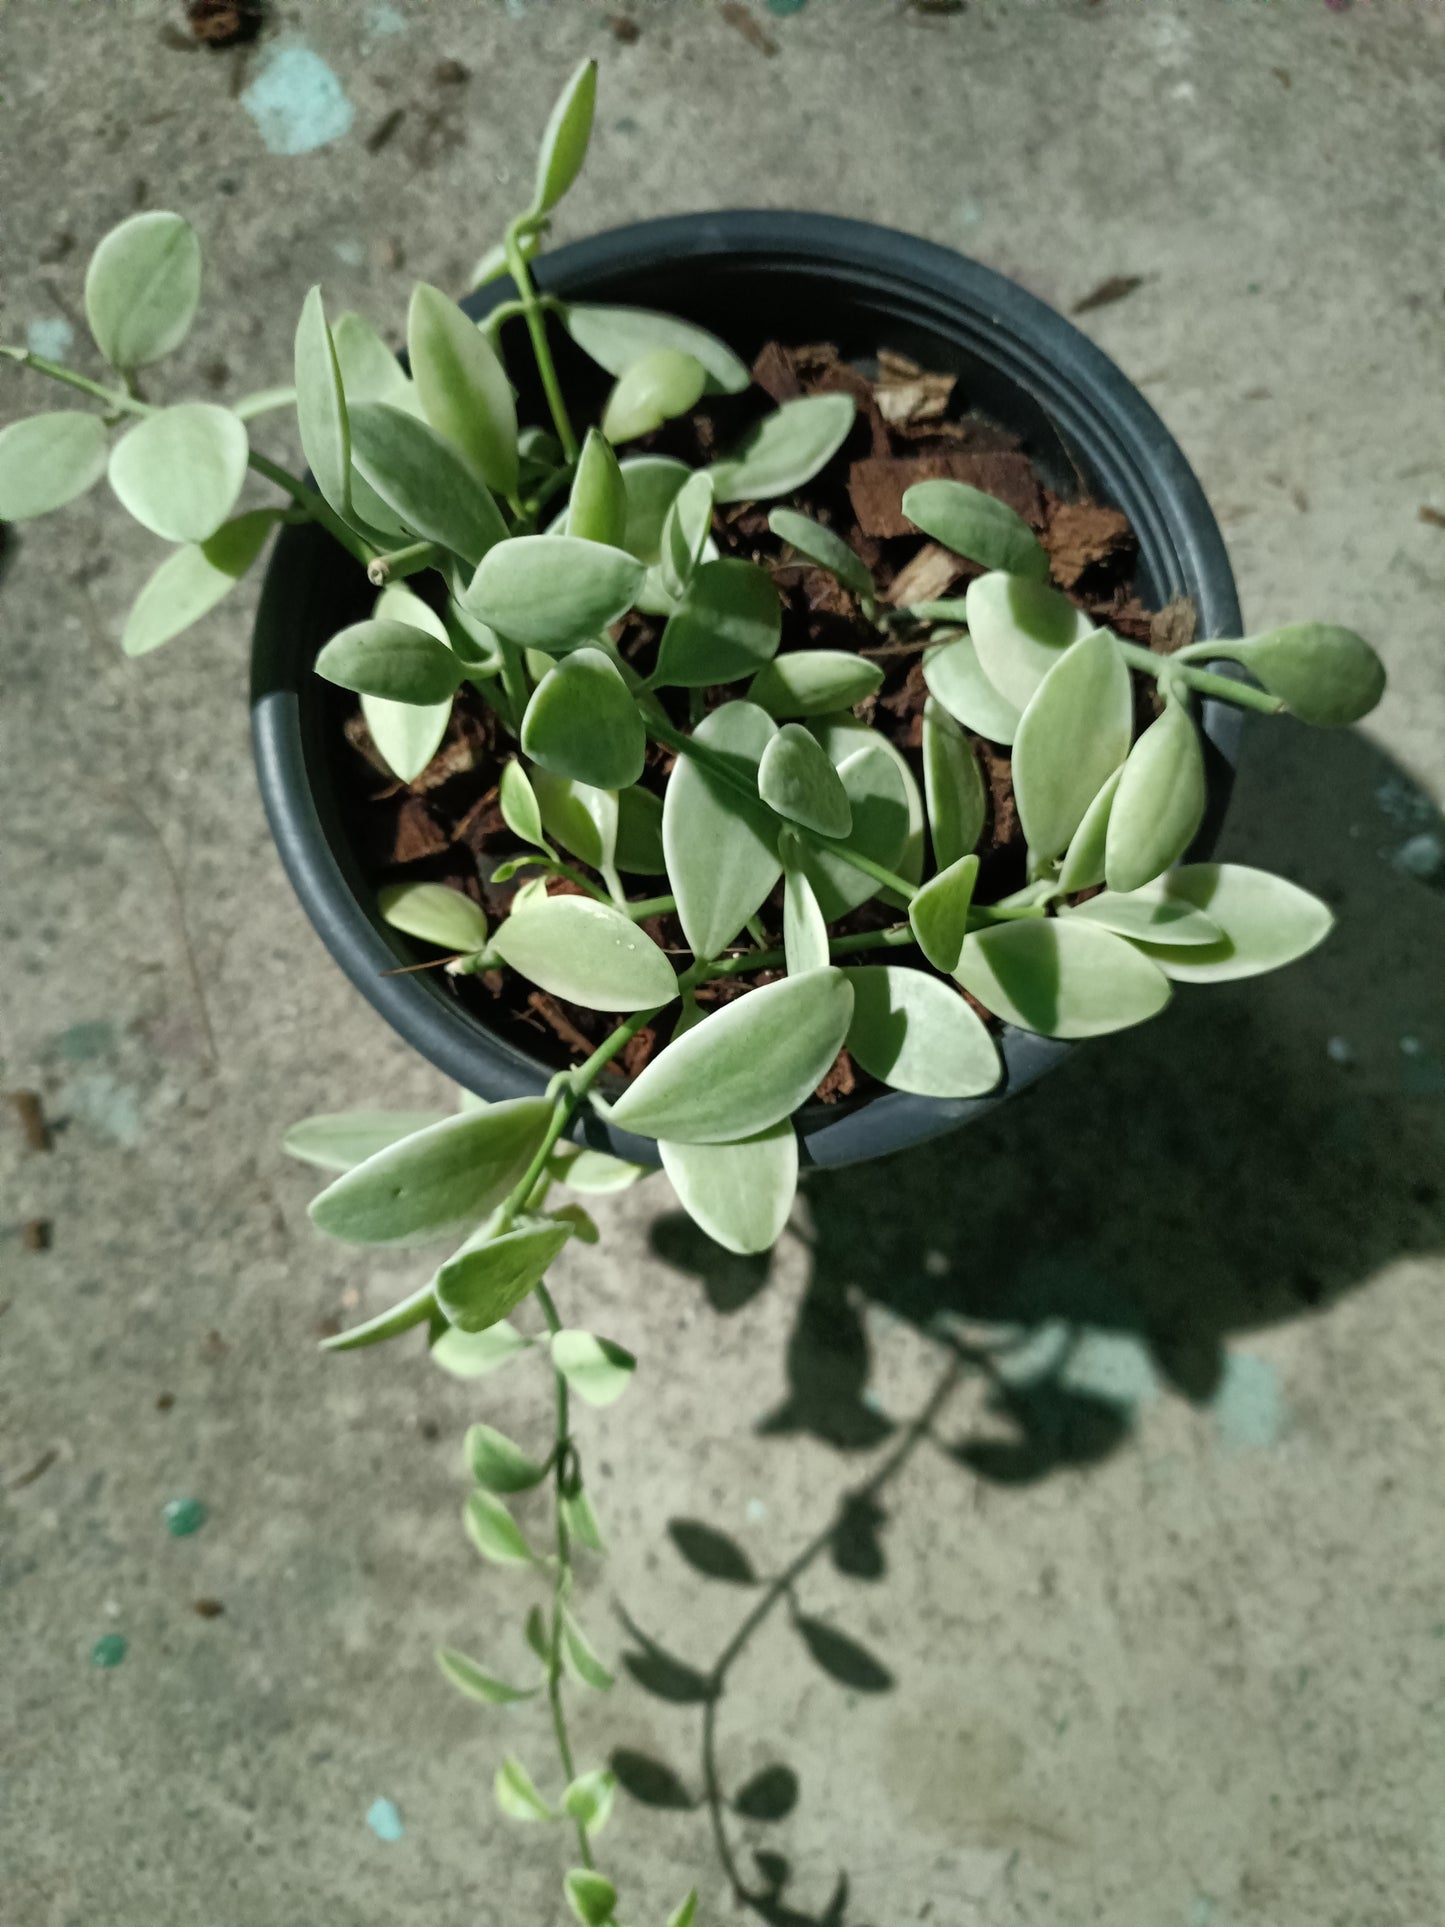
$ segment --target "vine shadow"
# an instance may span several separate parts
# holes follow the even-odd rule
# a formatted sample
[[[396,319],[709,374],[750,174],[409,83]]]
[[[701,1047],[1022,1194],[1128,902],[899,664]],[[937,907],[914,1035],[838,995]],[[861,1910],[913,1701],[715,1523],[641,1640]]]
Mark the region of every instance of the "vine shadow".
[[[1099,1464],[1128,1444],[1137,1408],[1130,1388],[1080,1371],[1081,1351],[1103,1335],[1161,1386],[1202,1405],[1222,1388],[1231,1338],[1286,1320],[1318,1315],[1405,1254],[1445,1251],[1445,819],[1416,781],[1364,735],[1273,724],[1250,744],[1222,854],[1293,878],[1332,904],[1339,924],[1321,952],[1275,977],[1180,992],[1160,1020],[1079,1051],[1065,1067],[967,1131],[871,1165],[805,1175],[810,1269],[786,1349],[787,1396],[757,1429],[779,1439],[806,1433],[847,1455],[893,1442],[904,1456],[924,1435],[898,1424],[870,1398],[870,1313],[880,1311],[929,1334],[951,1354],[950,1370],[983,1374],[987,1429],[935,1440],[969,1476],[1024,1489],[1056,1472]],[[677,1212],[653,1226],[656,1255],[699,1280],[716,1316],[734,1316],[768,1285],[772,1260],[724,1254]],[[849,1911],[846,1873],[821,1913],[798,1913],[783,1897],[790,1870],[781,1854],[755,1855],[760,1885],[741,1874],[724,1832],[726,1802],[708,1774],[709,1731],[704,1746],[704,1800],[735,1897],[773,1927],[844,1927]],[[882,1579],[887,1563],[877,1475],[845,1495],[789,1573],[824,1555],[857,1579]],[[728,1667],[699,1676],[709,1730]]]

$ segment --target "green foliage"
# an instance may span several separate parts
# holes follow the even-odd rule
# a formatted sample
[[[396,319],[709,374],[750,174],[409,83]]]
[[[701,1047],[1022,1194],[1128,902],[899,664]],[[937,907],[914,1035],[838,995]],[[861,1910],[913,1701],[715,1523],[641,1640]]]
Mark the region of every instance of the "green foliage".
[[[549,896],[515,912],[496,929],[492,947],[497,955],[552,995],[599,1010],[635,1011],[669,1003],[678,993],[676,976],[665,954],[634,922],[618,909],[585,896]]]
[[[574,71],[552,111],[540,146],[531,216],[542,216],[551,211],[573,184],[583,164],[590,139],[595,108],[597,64],[591,59],[582,61]]]
[[[606,789],[620,790],[634,784],[643,772],[647,735],[636,704],[613,660],[600,649],[584,646],[564,656],[537,685],[524,715],[520,740],[524,753],[555,775]]]
[[[696,325],[662,313],[642,309],[573,303],[561,309],[562,323],[578,346],[615,378],[623,376],[636,362],[659,349],[677,350],[699,363],[705,371],[710,392],[742,393],[752,382],[748,367],[722,341]]]
[[[665,628],[653,681],[660,686],[701,687],[735,680],[758,669],[776,653],[781,633],[781,609],[776,589],[765,572],[743,559],[729,558],[703,563],[695,569],[681,602]]]
[[[676,599],[684,597],[701,560],[710,529],[713,506],[711,479],[704,471],[690,476],[671,503],[665,518],[661,540],[660,567],[663,586]]]
[[[156,362],[179,347],[188,334],[199,303],[202,269],[200,242],[190,224],[177,214],[150,210],[130,217],[104,236],[93,253],[86,274],[84,296],[86,318],[98,347],[110,364],[127,375]]]
[[[597,429],[588,429],[570,495],[564,534],[613,547],[627,547],[629,503],[623,471],[609,442]]]
[[[1127,756],[1109,812],[1105,848],[1105,877],[1112,891],[1133,892],[1159,876],[1185,854],[1200,827],[1207,801],[1206,775],[1198,735],[1184,703],[1170,696],[1161,715],[1144,731]]]
[[[924,706],[922,745],[928,817],[935,860],[940,872],[949,870],[975,849],[986,822],[988,800],[983,775],[969,742],[947,709],[930,696]]]
[[[150,578],[133,604],[120,640],[125,654],[137,657],[173,639],[216,606],[257,560],[276,521],[276,510],[264,509],[247,512],[225,523],[204,542],[188,544],[175,550]]]
[[[1012,576],[1043,581],[1048,575],[1048,557],[1028,524],[1013,510],[994,497],[959,481],[938,480],[916,483],[904,492],[902,505],[904,514],[926,533],[948,549],[986,569],[1006,571]]]
[[[616,1775],[608,1769],[595,1769],[579,1776],[568,1785],[563,1800],[564,1810],[591,1835],[601,1833],[611,1814],[616,1788]]]
[[[795,398],[765,417],[732,455],[711,468],[716,501],[721,503],[772,498],[802,487],[823,468],[842,445],[851,430],[855,413],[854,398],[843,393]]]
[[[86,493],[106,472],[109,440],[101,417],[83,411],[66,409],[45,413],[18,421],[0,431],[0,522],[17,522],[41,516],[70,503]]]
[[[748,689],[748,699],[779,720],[820,716],[850,709],[880,688],[884,676],[881,667],[851,653],[811,649],[778,656],[757,673]]]
[[[628,552],[573,535],[521,536],[498,544],[483,560],[465,596],[468,607],[485,622],[512,641],[553,653],[590,640],[629,609],[643,578],[644,567]]]
[[[481,907],[457,888],[434,883],[412,883],[387,886],[379,893],[378,906],[385,921],[393,927],[447,951],[464,955],[480,950],[486,944],[487,922]]]
[[[843,972],[830,968],[764,986],[714,1012],[656,1055],[612,1108],[613,1119],[620,1127],[664,1140],[688,1143],[726,1143],[762,1131],[788,1117],[816,1088],[842,1048],[852,1013],[853,991]]]
[[[559,1817],[539,1793],[530,1775],[520,1761],[509,1755],[504,1759],[497,1772],[495,1783],[496,1804],[505,1817],[522,1822],[551,1822]]]
[[[530,1566],[536,1559],[522,1532],[503,1503],[486,1491],[479,1489],[470,1494],[465,1505],[463,1517],[467,1535],[480,1555],[491,1563],[502,1565]]]
[[[980,1096],[996,1085],[1003,1069],[988,1029],[958,992],[939,978],[919,970],[890,965],[870,965],[845,971],[854,992],[853,1013],[847,1036],[848,1049],[863,1068],[894,1088],[932,1097],[955,1098]]]
[[[874,739],[837,760],[838,775],[852,815],[847,845],[888,869],[895,870],[908,844],[910,829],[908,794],[897,764],[880,737]],[[804,864],[826,921],[831,924],[878,892],[878,881],[820,845],[809,850]]]
[[[432,1361],[452,1376],[466,1380],[487,1376],[509,1364],[531,1347],[534,1341],[523,1336],[508,1321],[502,1320],[477,1332],[467,1332],[447,1324],[434,1336],[430,1353]]]
[[[783,831],[779,837],[779,850],[784,862],[784,945],[787,973],[794,976],[826,967],[831,959],[828,932],[817,898],[803,866],[804,846],[794,831]]]
[[[399,780],[410,783],[426,769],[441,746],[453,708],[450,698],[431,704],[398,703],[379,696],[362,694],[361,707],[375,748]],[[400,583],[386,587],[378,597],[373,612],[375,619],[399,621],[434,635],[442,644],[450,646],[446,624],[421,598]]]
[[[1021,714],[1062,652],[1091,632],[1095,625],[1060,593],[1041,582],[995,571],[978,578],[967,589],[965,601],[970,636],[981,672],[1003,700]],[[947,707],[947,692],[934,690]]]
[[[515,401],[506,372],[488,340],[452,300],[427,283],[418,283],[413,292],[408,319],[407,343],[412,375],[426,421],[461,451],[490,490],[507,498],[515,494],[518,481],[518,434]]]
[[[437,1664],[444,1678],[466,1697],[482,1704],[494,1706],[513,1704],[536,1696],[537,1688],[515,1688],[486,1673],[477,1663],[454,1648],[443,1646],[436,1650]]]
[[[465,1441],[465,1456],[468,1471],[476,1484],[494,1494],[511,1494],[534,1488],[546,1476],[547,1467],[531,1458],[510,1440],[490,1426],[478,1423],[469,1427]]]
[[[429,1112],[357,1111],[317,1115],[298,1123],[285,1134],[281,1148],[292,1157],[321,1169],[344,1172],[391,1145],[444,1120]]]
[[[718,756],[737,776],[733,784],[691,757],[680,757],[668,783],[663,806],[663,840],[667,874],[687,942],[698,957],[713,958],[725,949],[762,904],[781,875],[776,819],[756,797],[758,767],[777,728],[764,711],[749,703],[733,701],[711,712],[694,730],[694,740]]]
[[[249,449],[246,426],[229,410],[214,403],[182,403],[145,417],[122,435],[110,451],[108,474],[113,492],[131,515],[152,532],[175,542],[203,542],[213,536],[232,512],[246,477]]]
[[[850,800],[838,773],[817,740],[799,723],[788,723],[770,739],[759,764],[758,794],[777,814],[829,838],[846,838],[853,824]]]
[[[1224,933],[1219,944],[1178,948],[1149,944],[1146,951],[1168,978],[1185,983],[1220,982],[1249,977],[1281,967],[1305,955],[1325,939],[1335,921],[1327,905],[1293,883],[1245,865],[1206,863],[1175,868],[1164,882],[1167,897],[1203,911]]]
[[[1068,647],[1046,673],[1022,714],[1013,745],[1012,778],[1021,825],[1032,856],[1050,861],[1063,854],[1099,789],[1129,754],[1133,728],[1133,701],[1129,673],[1114,636],[1099,629]]]
[[[874,583],[866,566],[847,543],[832,530],[793,510],[776,509],[770,512],[768,519],[770,530],[812,562],[828,571],[845,587],[851,590],[868,607],[873,603],[875,595]]]
[[[738,1255],[770,1250],[786,1224],[797,1188],[798,1142],[791,1119],[786,1117],[768,1128],[729,1143],[686,1143],[663,1140],[659,1146],[664,1169],[688,1215],[716,1242]]]
[[[968,926],[979,867],[978,855],[971,854],[960,857],[946,869],[941,869],[921,887],[909,903],[909,919],[914,935],[929,962],[937,969],[951,974],[956,970]]]
[[[1385,670],[1374,650],[1356,632],[1325,624],[1307,623],[1286,626],[1251,638],[1195,644],[1181,654],[1181,660],[1222,658],[1238,662],[1301,721],[1318,726],[1340,726],[1358,721],[1376,706],[1385,689]]]
[[[575,1394],[592,1407],[601,1408],[614,1404],[627,1390],[636,1367],[636,1359],[620,1345],[582,1330],[562,1330],[554,1334],[551,1347],[554,1366]]]
[[[404,409],[385,402],[366,402],[350,408],[349,419],[353,463],[366,483],[410,535],[432,541],[474,566],[504,541],[508,529],[487,488],[466,456],[443,433]],[[475,612],[490,622],[485,608]]]
[[[347,398],[335,342],[326,319],[321,288],[313,285],[305,299],[295,335],[294,368],[297,419],[303,451],[321,494],[338,514],[347,518],[351,512],[351,438]],[[378,340],[377,344],[391,369],[399,373],[395,360]]]
[[[613,1883],[601,1875],[586,1869],[574,1869],[565,1876],[564,1891],[570,1910],[583,1927],[608,1927],[618,1897]]]
[[[428,631],[391,618],[374,618],[350,626],[331,639],[316,656],[315,672],[340,686],[394,702],[430,706],[449,700],[463,679],[465,666],[450,648]]]
[[[1020,719],[1020,709],[1000,693],[981,668],[974,640],[968,636],[959,636],[925,652],[922,672],[931,695],[958,723],[1004,746],[1013,744]]]
[[[648,434],[674,418],[687,413],[700,398],[707,384],[706,370],[693,356],[671,347],[658,347],[629,364],[619,377],[604,409],[601,426],[603,435],[614,445]]]
[[[1100,1035],[1148,1020],[1167,1004],[1171,990],[1166,975],[1131,943],[1095,925],[1075,919],[1009,921],[967,936],[955,976],[989,1010],[1022,1028],[1057,1038],[1078,1039]]]
[[[1108,889],[1078,905],[1061,907],[1059,916],[1078,918],[1137,941],[1190,946],[1220,943],[1223,934],[1218,924],[1194,905],[1170,894],[1169,878],[1163,878],[1126,894]]]

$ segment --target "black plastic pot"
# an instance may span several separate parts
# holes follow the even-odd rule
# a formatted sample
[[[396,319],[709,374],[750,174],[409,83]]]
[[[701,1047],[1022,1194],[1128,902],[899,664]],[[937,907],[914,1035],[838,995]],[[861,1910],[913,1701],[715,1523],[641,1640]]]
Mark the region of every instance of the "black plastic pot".
[[[962,377],[969,404],[1019,433],[1051,485],[1073,494],[1081,475],[1092,494],[1124,511],[1140,539],[1140,590],[1156,607],[1177,593],[1195,600],[1202,636],[1237,636],[1240,610],[1224,543],[1198,483],[1155,412],[1117,367],[1061,316],[1008,280],[946,249],[882,227],[805,213],[736,211],[651,221],[604,233],[541,258],[537,283],[562,297],[659,308],[697,320],[749,358],[767,339],[834,341],[847,356],[867,357],[883,346]],[[335,630],[364,611],[367,584],[340,548],[313,526],[284,529],[269,568],[256,627],[253,667],[253,737],[260,787],[282,861],[316,929],[350,980],[404,1038],[456,1082],[490,1101],[542,1092],[550,1070],[465,1010],[434,973],[383,975],[414,958],[405,940],[382,923],[342,812],[339,767],[344,750],[334,692],[311,671],[316,652]],[[939,1100],[892,1092],[850,1109],[808,1106],[798,1119],[806,1156],[819,1165],[846,1164],[909,1147],[977,1118],[1060,1062],[1072,1046],[1010,1029],[1001,1040],[1006,1074],[997,1092],[979,1100]],[[1212,841],[1227,800],[1239,730],[1238,711],[1211,701],[1202,711],[1211,768],[1211,810],[1196,855]],[[655,1147],[587,1116],[577,1135],[620,1156],[656,1163]],[[605,379],[561,340],[558,369],[585,403]],[[503,280],[465,304],[477,316],[515,291]],[[523,381],[523,419],[545,419]]]

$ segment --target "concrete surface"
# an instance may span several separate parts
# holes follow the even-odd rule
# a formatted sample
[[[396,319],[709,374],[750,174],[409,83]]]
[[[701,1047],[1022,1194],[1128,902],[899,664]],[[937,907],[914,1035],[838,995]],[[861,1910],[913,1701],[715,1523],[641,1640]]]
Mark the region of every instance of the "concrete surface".
[[[753,1847],[788,1857],[785,1920],[976,1927],[1425,1927],[1445,1912],[1441,1347],[1445,1347],[1445,894],[1427,879],[1445,768],[1445,531],[1417,514],[1445,504],[1444,11],[1424,0],[976,0],[948,19],[839,0],[767,20],[768,58],[712,5],[633,3],[641,38],[618,45],[600,5],[495,0],[284,5],[251,55],[183,53],[162,41],[162,0],[0,0],[0,329],[88,366],[78,289],[93,239],[138,204],[186,209],[208,249],[204,320],[172,370],[177,394],[284,378],[296,308],[311,282],[397,326],[412,271],[453,286],[520,193],[557,79],[586,50],[605,68],[596,155],[560,226],[566,235],[651,212],[740,203],[810,206],[893,222],[979,255],[1067,309],[1110,274],[1146,280],[1084,324],[1156,400],[1219,506],[1254,623],[1317,612],[1370,631],[1389,660],[1391,694],[1366,731],[1339,740],[1256,733],[1228,849],[1282,867],[1339,903],[1341,932],[1316,960],[1266,984],[1188,995],[1148,1031],[1091,1051],[995,1123],[910,1161],[822,1181],[771,1267],[719,1264],[699,1252],[659,1182],[601,1210],[606,1242],[564,1266],[563,1311],[630,1344],[644,1361],[633,1393],[582,1428],[615,1552],[584,1607],[608,1655],[626,1645],[615,1607],[693,1665],[711,1665],[752,1596],[690,1572],[664,1535],[670,1516],[707,1519],[776,1572],[874,1470],[949,1371],[948,1338],[1015,1347],[991,1379],[966,1350],[930,1429],[875,1503],[798,1582],[798,1608],[864,1643],[893,1684],[853,1693],[824,1676],[778,1610],[731,1675],[717,1739],[725,1787],[782,1763],[800,1783],[788,1818],[729,1823],[747,1877]],[[447,1096],[342,983],[293,902],[267,840],[247,758],[248,587],[197,637],[136,665],[117,655],[121,613],[155,556],[101,492],[14,540],[0,604],[2,1088],[37,1087],[57,1128],[51,1154],[29,1153],[8,1109],[0,1129],[0,1918],[7,1927],[558,1922],[561,1841],[500,1823],[487,1790],[503,1745],[555,1785],[543,1718],[475,1715],[436,1680],[429,1649],[444,1637],[515,1668],[527,1583],[480,1567],[458,1531],[460,1432],[471,1414],[539,1440],[542,1384],[524,1366],[479,1388],[444,1383],[413,1348],[329,1361],[313,1348],[318,1321],[387,1303],[415,1266],[321,1247],[303,1215],[313,1182],[275,1149],[298,1114],[363,1101],[426,1106]],[[703,1813],[620,1803],[603,1848],[631,1923],[658,1923],[695,1877],[707,1925],[735,1918]],[[699,1787],[698,1709],[649,1697],[629,1676],[579,1714],[583,1758],[636,1748]],[[0,417],[51,404],[42,382],[5,373]],[[185,1495],[210,1509],[194,1537],[169,1537],[162,1508]],[[130,1642],[120,1668],[96,1670],[91,1643],[111,1631]],[[54,1248],[24,1253],[17,1225],[50,1218]],[[389,1799],[405,1831],[383,1842],[366,1819]],[[432,81],[440,57],[466,63],[465,85]]]

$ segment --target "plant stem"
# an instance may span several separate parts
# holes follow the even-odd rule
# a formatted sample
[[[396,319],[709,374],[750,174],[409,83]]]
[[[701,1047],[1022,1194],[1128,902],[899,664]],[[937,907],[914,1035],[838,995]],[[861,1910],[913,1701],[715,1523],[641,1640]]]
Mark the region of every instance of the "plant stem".
[[[519,738],[523,719],[529,699],[522,657],[516,645],[500,635],[498,641],[502,658],[501,681],[511,713],[510,728],[513,736]]]
[[[438,545],[428,541],[418,541],[393,551],[375,556],[368,566],[368,577],[374,587],[383,587],[389,582],[403,579],[433,566],[441,555]]]
[[[347,526],[318,493],[308,487],[288,470],[253,449],[249,455],[249,467],[281,488],[365,568],[370,566],[375,551]]]
[[[618,905],[634,921],[640,922],[657,915],[666,914],[675,910],[676,906],[675,896],[670,895],[661,895],[653,898],[630,902],[624,902]]]
[[[158,411],[123,389],[111,389],[48,358],[15,346],[0,346],[0,355],[49,378],[58,381],[105,403],[110,412],[144,415]]]
[[[519,221],[514,221],[505,232],[504,243],[508,268],[522,304],[537,366],[557,434],[567,461],[575,464],[579,453],[579,446],[559,383],[546,333],[544,304],[537,294],[519,239]]]
[[[555,1440],[553,1456],[556,1545],[556,1568],[549,1630],[547,1689],[558,1756],[568,1785],[577,1777],[562,1696],[564,1609],[571,1578],[571,1547],[564,1502],[564,1485],[570,1449],[569,1422],[569,1389],[564,1375],[554,1367],[555,1407]],[[555,1335],[561,1328],[560,1318],[546,1285],[540,1282],[534,1289],[550,1334]],[[580,1819],[575,1823],[583,1865],[591,1869],[594,1865],[587,1828]]]
[[[1251,684],[1213,672],[1194,668],[1192,663],[1170,656],[1162,656],[1142,646],[1121,641],[1119,646],[1126,662],[1132,668],[1157,678],[1169,667],[1182,674],[1188,685],[1202,695],[1214,697],[1265,714],[1280,714],[1287,707],[1282,701]]]

